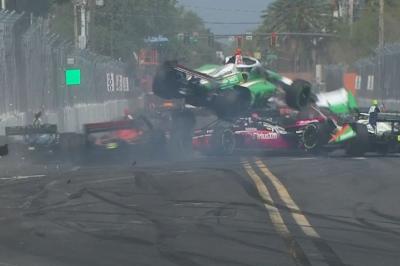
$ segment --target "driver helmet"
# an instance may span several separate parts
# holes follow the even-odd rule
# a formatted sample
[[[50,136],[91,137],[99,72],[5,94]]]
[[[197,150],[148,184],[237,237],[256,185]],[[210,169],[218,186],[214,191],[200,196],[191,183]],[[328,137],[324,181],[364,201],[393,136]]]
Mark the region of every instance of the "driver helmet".
[[[377,106],[378,105],[378,101],[379,100],[375,99],[373,100],[372,101],[372,105]]]

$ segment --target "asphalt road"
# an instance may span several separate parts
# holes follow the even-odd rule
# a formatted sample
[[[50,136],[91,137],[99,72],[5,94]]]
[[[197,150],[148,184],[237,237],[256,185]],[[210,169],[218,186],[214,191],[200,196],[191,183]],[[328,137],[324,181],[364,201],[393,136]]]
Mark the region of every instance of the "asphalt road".
[[[122,155],[114,160],[83,163],[78,160],[37,160],[10,158],[0,158],[0,265],[86,265],[179,265],[183,266],[212,265],[246,266],[275,265],[400,265],[400,160],[400,156],[349,158],[336,153],[318,157],[301,154],[266,153],[262,154],[245,154],[222,158],[194,156],[184,160],[156,161],[141,161],[138,157],[134,162]]]

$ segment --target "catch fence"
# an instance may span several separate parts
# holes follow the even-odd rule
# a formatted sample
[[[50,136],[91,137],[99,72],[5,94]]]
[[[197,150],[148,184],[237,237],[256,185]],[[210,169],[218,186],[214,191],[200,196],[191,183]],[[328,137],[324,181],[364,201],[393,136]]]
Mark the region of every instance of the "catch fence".
[[[130,103],[134,92],[133,74],[125,63],[84,50],[75,49],[72,43],[63,40],[55,34],[51,33],[48,20],[38,18],[33,20],[24,14],[2,11],[0,15],[0,135],[4,134],[4,126],[25,125],[31,122],[34,113],[43,110],[45,122],[57,123],[61,132],[80,132],[83,123],[106,121],[122,115],[125,108],[132,108]],[[66,69],[79,69],[81,74],[81,85],[67,86],[65,80],[65,73]]]
[[[374,56],[361,59],[350,66],[332,65],[324,67],[326,90],[333,90],[348,85],[351,89],[355,91],[361,105],[366,106],[370,105],[371,99],[378,99],[389,109],[396,110],[400,110],[400,43],[386,44],[383,49],[377,49]],[[344,82],[346,75],[353,78],[353,85],[349,85]]]

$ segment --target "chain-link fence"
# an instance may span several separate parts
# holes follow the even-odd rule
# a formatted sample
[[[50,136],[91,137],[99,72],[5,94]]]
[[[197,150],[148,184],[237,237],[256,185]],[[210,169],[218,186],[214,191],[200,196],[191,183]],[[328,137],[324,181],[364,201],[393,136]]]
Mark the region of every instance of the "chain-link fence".
[[[351,66],[332,65],[324,67],[325,81],[327,90],[333,90],[345,86],[344,81],[344,77],[346,74],[354,74],[354,89],[361,105],[369,105],[371,99],[380,99],[388,109],[400,110],[400,43],[386,45],[383,50],[376,50],[375,56],[361,59],[356,62]]]
[[[8,126],[29,124],[34,113],[43,110],[45,121],[58,124],[61,131],[80,131],[83,123],[103,121],[115,118],[122,115],[123,109],[128,108],[133,91],[133,83],[132,74],[125,63],[118,61],[83,50],[74,49],[72,44],[61,39],[57,35],[50,33],[48,21],[43,19],[32,19],[24,15],[11,12],[0,12],[0,136],[4,131],[4,127]],[[81,85],[69,86],[65,83],[65,73],[66,69],[79,69],[81,74]]]

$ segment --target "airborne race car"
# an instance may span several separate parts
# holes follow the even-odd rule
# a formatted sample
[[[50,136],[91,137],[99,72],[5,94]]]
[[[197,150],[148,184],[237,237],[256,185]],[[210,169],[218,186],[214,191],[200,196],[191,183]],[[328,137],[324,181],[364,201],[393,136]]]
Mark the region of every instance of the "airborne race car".
[[[303,80],[297,80],[293,81],[269,70],[262,67],[260,62],[256,59],[248,57],[243,57],[239,64],[230,63],[221,66],[215,65],[205,65],[195,70],[190,69],[178,64],[177,62],[166,62],[159,68],[155,76],[153,84],[153,90],[156,95],[165,99],[184,99],[186,103],[198,107],[204,107],[213,111],[220,119],[229,120],[240,116],[252,109],[268,106],[268,100],[282,91],[285,95],[285,99],[288,106],[295,109],[300,109],[308,104],[311,96],[311,84]]]

